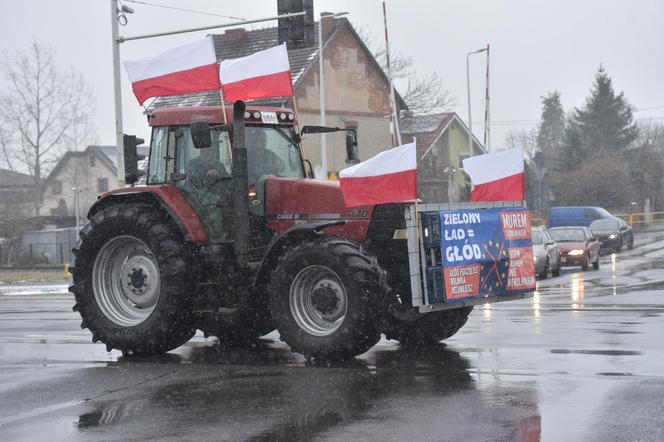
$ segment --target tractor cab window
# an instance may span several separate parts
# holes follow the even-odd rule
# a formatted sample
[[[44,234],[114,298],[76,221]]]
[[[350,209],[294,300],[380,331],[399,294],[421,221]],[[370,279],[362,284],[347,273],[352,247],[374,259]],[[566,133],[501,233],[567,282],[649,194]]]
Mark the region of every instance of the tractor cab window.
[[[210,148],[195,149],[189,126],[174,127],[175,145],[174,172],[171,178],[175,181],[175,185],[186,194],[188,200],[201,217],[211,239],[230,239],[231,181],[231,155],[227,133],[213,129],[211,134],[212,144]]]
[[[160,126],[153,129],[149,156],[148,171],[148,175],[146,180],[147,184],[163,184],[166,180],[166,163],[168,143],[169,133],[169,128],[166,126]]]
[[[304,173],[299,150],[294,140],[294,134],[292,128],[273,126],[246,126],[246,142],[248,162],[248,177],[249,185],[253,186],[262,178],[270,176],[297,178],[304,178]]]

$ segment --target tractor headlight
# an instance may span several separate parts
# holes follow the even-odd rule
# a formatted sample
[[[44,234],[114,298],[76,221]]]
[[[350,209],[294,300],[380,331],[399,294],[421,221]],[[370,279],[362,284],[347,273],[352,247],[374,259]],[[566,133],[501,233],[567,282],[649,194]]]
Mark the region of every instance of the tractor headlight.
[[[572,250],[567,254],[571,256],[577,256],[585,254],[583,250],[574,249],[576,250]]]
[[[537,261],[537,257],[535,254],[533,257],[534,262],[536,263]]]
[[[617,234],[612,234],[607,238],[611,239],[615,239],[617,238]]]

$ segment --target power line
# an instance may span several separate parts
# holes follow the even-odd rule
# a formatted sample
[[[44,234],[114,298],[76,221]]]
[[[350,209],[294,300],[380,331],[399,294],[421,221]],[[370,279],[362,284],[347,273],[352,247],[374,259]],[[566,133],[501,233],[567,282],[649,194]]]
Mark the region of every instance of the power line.
[[[126,2],[145,5],[180,11],[193,13],[203,15],[213,16],[231,19],[238,20],[246,20],[243,18],[237,17],[224,15],[213,13],[188,9],[175,7],[161,4],[151,3],[143,1],[135,0],[122,0]]]
[[[504,126],[533,126],[539,124],[539,120],[499,120],[497,121],[491,121],[491,125]],[[653,117],[647,117],[637,118],[633,120],[636,122],[640,122],[654,120],[664,120],[664,116],[655,116]],[[479,121],[476,125],[480,126],[484,125],[484,122]]]
[[[664,109],[664,106],[654,106],[656,107],[640,108],[634,109],[634,112],[649,111],[649,110]]]

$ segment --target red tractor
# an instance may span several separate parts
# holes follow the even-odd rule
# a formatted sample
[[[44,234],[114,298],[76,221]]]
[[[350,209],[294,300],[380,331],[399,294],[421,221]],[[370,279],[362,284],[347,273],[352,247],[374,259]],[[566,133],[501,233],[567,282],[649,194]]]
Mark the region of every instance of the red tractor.
[[[93,339],[128,354],[145,354],[169,351],[188,341],[198,328],[226,344],[248,342],[276,328],[291,349],[308,357],[349,358],[371,349],[383,333],[404,343],[436,342],[453,335],[464,325],[472,308],[468,306],[422,314],[411,302],[408,254],[405,236],[404,206],[398,204],[345,208],[338,183],[312,179],[311,164],[303,159],[293,111],[284,108],[248,107],[237,101],[233,110],[217,107],[183,107],[154,110],[148,119],[152,129],[146,185],[120,189],[103,194],[88,213],[89,223],[81,230],[72,269],[75,309],[82,317],[81,327],[91,330]],[[128,184],[137,181],[135,144],[125,147]],[[305,126],[302,133],[330,132],[341,129]],[[353,161],[355,140],[352,133],[347,136],[349,159]]]

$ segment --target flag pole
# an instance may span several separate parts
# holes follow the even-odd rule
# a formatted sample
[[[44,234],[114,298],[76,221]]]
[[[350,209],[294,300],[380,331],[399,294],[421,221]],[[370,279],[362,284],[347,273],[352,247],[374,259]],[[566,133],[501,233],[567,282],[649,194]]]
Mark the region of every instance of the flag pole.
[[[225,101],[223,91],[223,86],[219,89],[221,104],[221,111],[223,116],[223,120],[225,125],[228,125],[228,120],[225,105]],[[230,147],[230,139],[229,132],[225,131],[226,136],[227,140],[229,146]],[[233,153],[233,149],[229,148],[229,154],[232,161]]]
[[[224,124],[228,124],[227,114],[226,113],[224,96],[223,91],[223,87],[219,89],[221,104],[221,109],[222,111]]]

